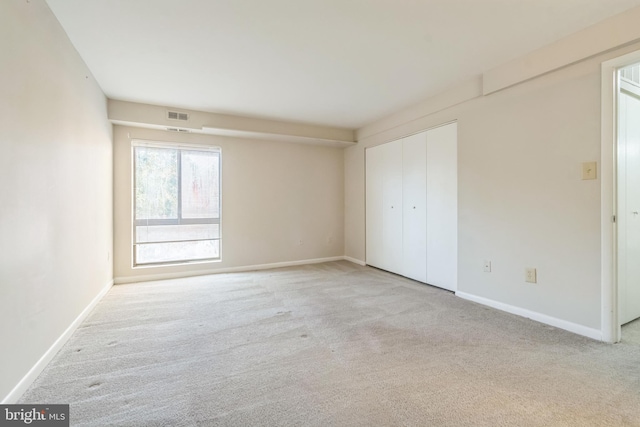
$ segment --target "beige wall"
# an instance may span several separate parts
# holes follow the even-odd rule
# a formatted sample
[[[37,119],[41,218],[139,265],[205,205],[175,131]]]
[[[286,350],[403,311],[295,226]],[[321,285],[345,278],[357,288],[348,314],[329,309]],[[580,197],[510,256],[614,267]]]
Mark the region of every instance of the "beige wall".
[[[115,271],[116,281],[128,281],[175,275],[205,274],[219,269],[342,256],[344,237],[344,162],[342,149],[323,146],[248,140],[191,133],[181,134],[158,130],[133,127],[114,126],[114,167]],[[222,147],[222,262],[174,266],[131,268],[131,262],[131,139],[140,139],[212,145]]]
[[[0,341],[0,401],[10,392],[90,303],[112,281],[112,163],[111,124],[107,121],[106,99],[46,4],[41,0],[22,1],[0,1],[0,52],[2,56],[0,74]]]
[[[348,198],[345,204],[345,255],[361,260],[365,259],[364,159],[365,148],[453,120],[459,123],[458,163],[459,203],[458,224],[459,228],[458,291],[527,310],[597,331],[600,327],[601,294],[600,271],[600,180],[581,181],[581,162],[600,161],[600,65],[602,61],[640,48],[635,45],[589,59],[490,95],[477,97],[444,110],[381,129],[376,123],[361,131],[358,146],[345,149],[345,193]],[[524,283],[525,267],[537,267],[538,284]],[[483,273],[483,260],[492,261],[492,273]]]

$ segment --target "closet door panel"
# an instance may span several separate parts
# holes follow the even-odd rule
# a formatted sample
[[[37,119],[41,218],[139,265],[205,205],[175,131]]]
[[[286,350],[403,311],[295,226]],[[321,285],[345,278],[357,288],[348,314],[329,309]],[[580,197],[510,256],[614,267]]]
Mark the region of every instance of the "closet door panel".
[[[385,172],[383,182],[383,234],[382,238],[383,242],[384,262],[382,268],[386,270],[401,274],[403,265],[402,222],[402,188],[403,184],[402,163],[403,156],[402,147],[402,139],[383,145],[384,149],[385,163]]]
[[[455,291],[457,287],[457,124],[454,123],[427,131],[427,278],[427,283],[450,290]]]
[[[406,137],[403,141],[403,223],[403,262],[402,275],[423,282],[427,281],[427,247],[426,243],[427,231],[426,200],[427,170],[427,149],[426,132]]]
[[[381,265],[384,256],[383,251],[383,206],[383,181],[385,170],[385,151],[382,146],[368,148],[366,152],[365,170],[366,178],[366,256],[366,263],[370,265],[382,268]]]

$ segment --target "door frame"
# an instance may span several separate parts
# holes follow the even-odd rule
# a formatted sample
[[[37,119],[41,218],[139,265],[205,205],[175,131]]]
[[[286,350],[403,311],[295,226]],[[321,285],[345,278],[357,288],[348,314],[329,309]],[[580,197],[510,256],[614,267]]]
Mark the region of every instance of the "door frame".
[[[640,62],[640,50],[605,61],[601,65],[601,326],[602,340],[611,343],[619,342],[621,338],[621,327],[619,321],[617,243],[618,239],[617,214],[617,154],[618,100],[619,84],[617,76],[618,69],[636,63]]]

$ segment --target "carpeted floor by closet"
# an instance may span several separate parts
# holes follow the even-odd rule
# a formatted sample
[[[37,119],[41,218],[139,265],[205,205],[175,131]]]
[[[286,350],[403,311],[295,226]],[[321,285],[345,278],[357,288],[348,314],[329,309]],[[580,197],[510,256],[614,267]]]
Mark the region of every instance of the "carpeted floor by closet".
[[[640,425],[640,341],[640,324],[628,326],[630,339],[615,345],[608,345],[457,298],[453,294],[371,268],[344,262],[337,262],[273,270],[114,286],[20,401],[31,403],[70,403],[72,426],[605,426]]]

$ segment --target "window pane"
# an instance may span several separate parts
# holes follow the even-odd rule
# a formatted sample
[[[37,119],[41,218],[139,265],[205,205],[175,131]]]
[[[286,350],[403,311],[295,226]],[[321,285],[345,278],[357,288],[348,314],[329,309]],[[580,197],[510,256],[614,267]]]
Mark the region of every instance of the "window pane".
[[[168,225],[146,226],[136,226],[136,243],[155,242],[161,242],[183,240],[192,240],[215,239],[220,237],[219,224],[192,224],[188,225]]]
[[[181,164],[182,218],[190,219],[201,218],[219,218],[219,158],[218,153],[202,151],[182,151],[181,156]]]
[[[220,244],[219,240],[210,240],[208,241],[180,242],[166,243],[153,243],[139,244],[135,245],[136,255],[136,264],[143,264],[194,260],[215,259],[219,258],[219,250]]]
[[[135,216],[136,220],[145,219],[176,219],[178,215],[178,151],[174,149],[169,149],[145,147],[135,147]]]
[[[137,145],[134,141],[133,157],[135,173],[133,195],[135,203],[134,214],[134,264],[138,265],[203,260],[219,260],[221,248],[220,239],[220,149],[208,148],[204,149],[148,144]]]

